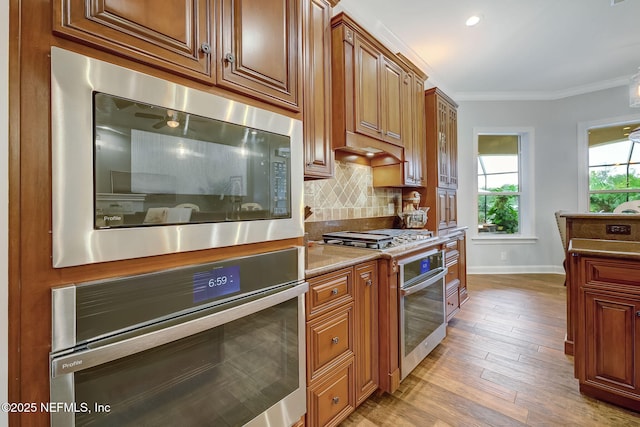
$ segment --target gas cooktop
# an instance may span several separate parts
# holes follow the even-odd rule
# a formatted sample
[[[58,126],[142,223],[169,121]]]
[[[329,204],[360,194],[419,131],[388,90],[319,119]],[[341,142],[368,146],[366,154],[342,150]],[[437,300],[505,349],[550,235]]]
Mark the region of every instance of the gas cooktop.
[[[324,243],[375,249],[380,250],[400,248],[405,245],[434,239],[432,232],[424,229],[379,229],[375,230],[354,232],[350,231],[344,231],[332,232],[323,234]]]

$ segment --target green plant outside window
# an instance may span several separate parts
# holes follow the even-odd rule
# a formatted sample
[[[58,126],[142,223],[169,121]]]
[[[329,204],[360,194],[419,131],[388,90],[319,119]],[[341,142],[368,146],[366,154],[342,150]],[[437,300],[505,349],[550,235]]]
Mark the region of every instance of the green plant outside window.
[[[520,140],[519,135],[479,135],[478,142],[478,231],[485,233],[513,234],[519,231],[520,214],[519,210],[520,202]]]
[[[630,124],[593,129],[589,129],[589,184],[590,212],[613,212],[618,205],[629,201],[640,200],[640,144],[636,144],[627,139],[630,130],[640,125],[639,123]]]

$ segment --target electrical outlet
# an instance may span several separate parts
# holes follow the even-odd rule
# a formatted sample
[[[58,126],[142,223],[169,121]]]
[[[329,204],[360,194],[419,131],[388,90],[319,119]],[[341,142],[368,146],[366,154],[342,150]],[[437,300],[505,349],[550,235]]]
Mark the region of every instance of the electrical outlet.
[[[500,257],[502,261],[506,261],[508,259],[508,255],[506,251],[501,251],[500,256]]]

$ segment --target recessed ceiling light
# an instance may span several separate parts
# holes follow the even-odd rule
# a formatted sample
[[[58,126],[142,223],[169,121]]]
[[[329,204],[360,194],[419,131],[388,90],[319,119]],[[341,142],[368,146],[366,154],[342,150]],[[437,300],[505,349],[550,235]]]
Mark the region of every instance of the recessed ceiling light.
[[[471,27],[476,25],[480,22],[481,18],[480,16],[476,15],[469,17],[466,21],[466,25]]]

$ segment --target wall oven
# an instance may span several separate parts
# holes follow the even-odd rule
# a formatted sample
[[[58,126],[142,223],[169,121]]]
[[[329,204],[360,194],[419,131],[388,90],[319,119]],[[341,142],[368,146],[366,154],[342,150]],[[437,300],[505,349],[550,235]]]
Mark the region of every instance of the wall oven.
[[[447,271],[444,261],[444,251],[436,249],[399,260],[400,294],[400,349],[401,361],[400,366],[402,380],[446,337],[446,323],[445,278]]]
[[[170,425],[193,426],[211,425],[222,426],[285,426],[294,424],[306,412],[304,298],[308,286],[304,279],[304,248],[296,247],[278,251],[153,273],[53,288],[53,339],[50,357],[50,397],[60,410],[51,413],[52,427],[82,425],[113,426]]]
[[[302,125],[300,121],[274,112],[251,106],[56,47],[51,47],[52,211],[53,267],[62,267],[298,237],[303,235],[302,203],[303,181]]]

